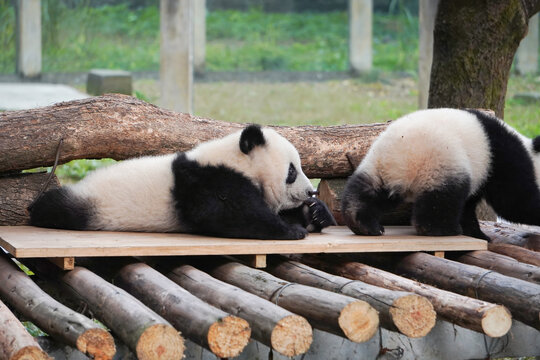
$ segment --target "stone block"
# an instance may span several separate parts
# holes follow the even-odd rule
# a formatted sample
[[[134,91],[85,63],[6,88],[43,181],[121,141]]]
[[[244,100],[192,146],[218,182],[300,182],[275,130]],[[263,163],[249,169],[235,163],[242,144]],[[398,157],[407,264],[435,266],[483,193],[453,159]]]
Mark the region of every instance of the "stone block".
[[[130,72],[121,70],[98,69],[94,69],[89,72],[87,80],[87,93],[93,95],[102,95],[106,93],[117,93],[131,95],[133,91],[132,86],[132,76]]]

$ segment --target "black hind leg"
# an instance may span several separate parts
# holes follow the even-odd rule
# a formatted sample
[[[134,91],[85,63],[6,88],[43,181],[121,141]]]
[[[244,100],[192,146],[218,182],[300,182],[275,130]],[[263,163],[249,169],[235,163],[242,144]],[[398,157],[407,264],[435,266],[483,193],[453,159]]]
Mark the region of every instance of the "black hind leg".
[[[383,235],[384,229],[380,223],[380,219],[384,211],[388,210],[396,206],[401,200],[396,196],[391,197],[387,191],[379,186],[372,177],[364,173],[355,173],[348,181],[344,190],[342,198],[342,214],[346,224],[355,234],[362,235]]]
[[[469,191],[470,185],[470,181],[461,179],[462,180],[449,180],[442,186],[434,190],[423,193],[418,196],[413,206],[413,223],[419,235],[434,236],[444,236],[457,235],[462,233],[461,221],[462,215]]]
[[[477,196],[472,198],[468,199],[465,205],[462,216],[461,223],[464,235],[486,240],[490,240],[488,236],[483,233],[480,228],[478,220],[476,214],[476,208],[480,200]]]

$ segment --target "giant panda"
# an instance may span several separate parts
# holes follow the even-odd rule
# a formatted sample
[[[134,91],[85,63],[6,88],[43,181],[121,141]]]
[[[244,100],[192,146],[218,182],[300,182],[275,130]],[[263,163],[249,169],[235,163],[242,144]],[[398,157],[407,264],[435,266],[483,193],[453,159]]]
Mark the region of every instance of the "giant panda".
[[[462,234],[490,240],[480,229],[475,210],[479,201],[484,197],[499,216],[511,222],[540,225],[540,137],[530,139],[522,135],[501,120],[482,111],[442,108],[416,111],[393,122],[386,129],[374,142],[361,162],[347,182],[342,197],[342,213],[346,223],[356,234],[369,235],[380,235],[385,231],[379,220],[382,213],[402,202],[412,202],[412,223],[419,235],[441,236]]]
[[[95,171],[76,184],[50,190],[39,197],[30,210],[30,225],[60,229],[158,232],[182,232],[233,238],[283,239],[300,239],[305,237],[308,231],[319,231],[324,227],[336,223],[323,202],[313,197],[314,190],[309,180],[302,171],[298,152],[292,144],[274,130],[250,124],[241,131],[201,144],[190,151],[160,156],[149,156],[124,161]]]

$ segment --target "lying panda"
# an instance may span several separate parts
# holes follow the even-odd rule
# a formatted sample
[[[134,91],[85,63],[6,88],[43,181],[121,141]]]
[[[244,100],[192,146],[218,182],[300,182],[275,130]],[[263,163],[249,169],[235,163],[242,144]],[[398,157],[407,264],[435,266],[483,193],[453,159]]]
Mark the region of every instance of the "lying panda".
[[[347,224],[356,234],[371,235],[381,235],[384,231],[379,221],[382,212],[404,201],[413,203],[412,222],[418,234],[437,236],[463,234],[490,240],[480,229],[475,212],[478,202],[484,197],[498,215],[512,222],[540,225],[540,137],[530,139],[520,134],[502,121],[481,111],[449,109],[429,109],[411,113],[391,123],[372,145],[367,154],[347,183],[342,198],[342,213]]]
[[[272,129],[249,125],[244,130],[219,139],[203,143],[188,152],[158,156],[145,157],[124,161],[95,171],[78,183],[48,191],[37,200],[30,210],[30,224],[35,226],[79,230],[143,231],[150,232],[183,232],[237,238],[280,239],[300,239],[305,237],[308,231],[317,231],[336,223],[324,203],[313,197],[313,187],[301,169],[299,154],[292,144]]]

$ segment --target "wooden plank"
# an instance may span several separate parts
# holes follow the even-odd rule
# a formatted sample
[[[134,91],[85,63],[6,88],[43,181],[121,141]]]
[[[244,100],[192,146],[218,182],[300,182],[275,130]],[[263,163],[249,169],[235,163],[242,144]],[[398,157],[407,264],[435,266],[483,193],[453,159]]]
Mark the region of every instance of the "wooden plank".
[[[74,270],[75,260],[73,257],[49,257],[48,260],[63,270]]]
[[[434,254],[434,256],[441,258],[445,258],[445,252],[443,251],[435,251]]]
[[[50,229],[27,226],[0,226],[0,245],[16,257],[80,257],[103,256],[147,256],[170,255],[243,255],[313,253],[380,252],[448,251],[467,250],[487,250],[487,241],[464,236],[438,237],[425,237],[415,235],[413,227],[386,227],[386,235],[377,237],[354,235],[347,227],[339,226],[326,228],[321,234],[311,234],[304,240],[272,240],[232,239],[173,233],[142,233],[91,231],[75,231]]]

